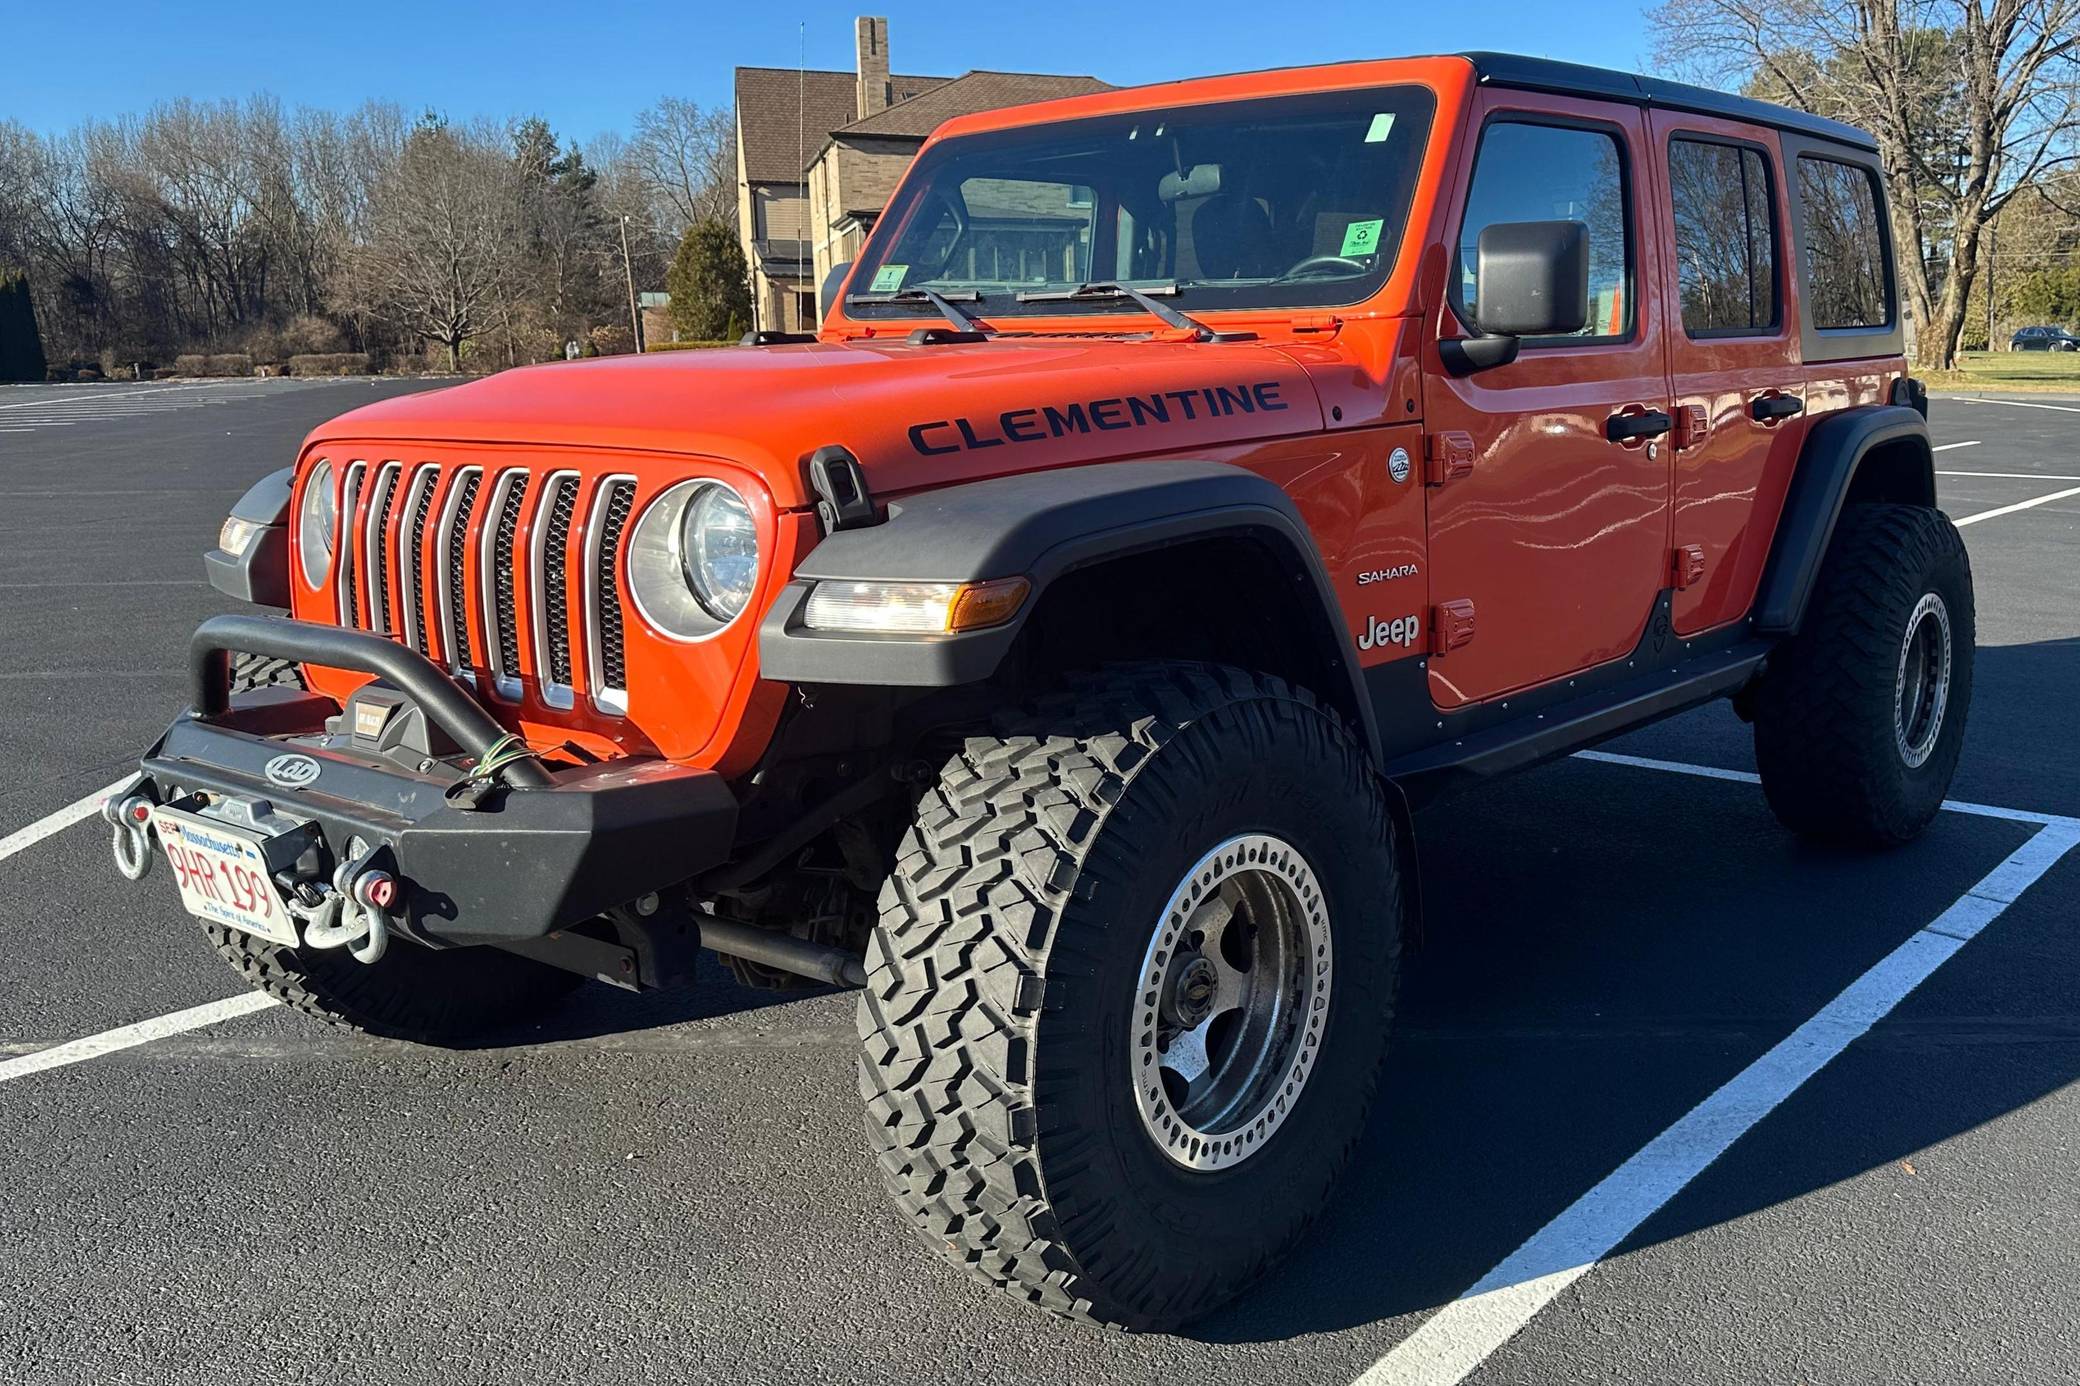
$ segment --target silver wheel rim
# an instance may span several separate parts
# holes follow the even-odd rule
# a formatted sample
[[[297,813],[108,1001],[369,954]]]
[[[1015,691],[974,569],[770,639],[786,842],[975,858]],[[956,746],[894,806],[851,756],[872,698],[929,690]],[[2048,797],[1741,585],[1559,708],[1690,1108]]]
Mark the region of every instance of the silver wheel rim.
[[[1907,768],[1919,768],[1931,756],[1941,732],[1950,689],[1952,666],[1951,630],[1948,609],[1939,594],[1927,593],[1919,601],[1908,620],[1900,652],[1895,689],[1895,731],[1897,748]]]
[[[1333,953],[1326,904],[1313,869],[1297,849],[1271,834],[1251,834],[1230,838],[1203,855],[1169,897],[1144,957],[1132,1015],[1131,1076],[1143,1127],[1167,1157],[1188,1169],[1208,1171],[1235,1166],[1258,1151],[1291,1113],[1311,1073],[1322,1041],[1333,974]]]

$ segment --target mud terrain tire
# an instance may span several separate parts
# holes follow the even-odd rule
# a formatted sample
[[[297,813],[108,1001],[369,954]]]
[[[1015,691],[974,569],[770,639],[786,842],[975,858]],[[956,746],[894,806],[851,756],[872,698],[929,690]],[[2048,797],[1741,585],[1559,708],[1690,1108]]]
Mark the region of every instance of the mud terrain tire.
[[[1892,846],[1915,838],[1938,813],[1958,763],[1972,687],[1975,618],[1970,564],[1958,530],[1945,515],[1928,507],[1860,503],[1843,511],[1800,631],[1772,655],[1755,702],[1755,746],[1765,796],[1780,822],[1803,836],[1852,845]]]
[[[301,688],[305,686],[300,667],[296,662],[245,653],[234,653],[232,657],[230,691],[234,693],[269,687]]]
[[[892,1197],[927,1245],[987,1283],[1056,1313],[1134,1329],[1176,1326],[1227,1302],[1292,1247],[1323,1207],[1366,1125],[1392,1017],[1403,913],[1387,806],[1365,752],[1340,719],[1300,688],[1223,666],[1169,663],[1113,666],[1004,716],[950,758],[920,804],[882,895],[859,1015],[867,1133]],[[1279,891],[1272,869],[1311,871],[1310,933],[1288,956],[1313,959],[1323,933],[1333,946],[1333,978],[1292,1008],[1310,1065],[1212,1060],[1203,1075],[1272,1074],[1269,1103],[1238,1100],[1199,1146],[1149,1114],[1143,1083],[1156,996],[1147,972],[1216,951],[1190,927],[1224,887],[1194,888],[1209,861]],[[1249,979],[1277,975],[1266,939],[1292,926],[1250,923],[1243,930]],[[1234,847],[1269,837],[1292,855]]]
[[[360,964],[345,951],[285,947],[224,926],[203,922],[202,927],[214,950],[245,982],[294,1010],[342,1028],[439,1047],[469,1047],[551,1013],[584,978],[488,947],[436,950],[397,938],[375,964]]]

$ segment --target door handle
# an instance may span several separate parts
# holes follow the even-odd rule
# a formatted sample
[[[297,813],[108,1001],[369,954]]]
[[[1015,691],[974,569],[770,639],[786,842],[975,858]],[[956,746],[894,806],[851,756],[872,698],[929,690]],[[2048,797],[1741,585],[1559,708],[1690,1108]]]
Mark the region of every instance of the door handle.
[[[1673,419],[1669,413],[1655,410],[1635,412],[1624,412],[1608,416],[1605,433],[1610,441],[1622,443],[1659,437],[1673,429]]]
[[[1757,396],[1751,401],[1750,412],[1756,421],[1769,422],[1797,415],[1803,411],[1805,401],[1794,395],[1779,393]]]

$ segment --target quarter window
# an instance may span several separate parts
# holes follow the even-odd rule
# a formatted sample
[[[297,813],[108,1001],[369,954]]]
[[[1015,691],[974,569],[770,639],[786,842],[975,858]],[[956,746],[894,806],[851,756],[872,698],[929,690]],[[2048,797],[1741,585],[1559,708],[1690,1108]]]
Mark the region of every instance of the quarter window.
[[[1807,288],[1805,310],[1818,329],[1881,328],[1891,324],[1889,287],[1877,192],[1870,169],[1816,156],[1800,156],[1798,170]]]
[[[1777,324],[1778,314],[1772,198],[1767,160],[1753,148],[1678,138],[1669,144],[1669,164],[1682,321],[1691,336],[1766,332]]]
[[[1617,140],[1609,133],[1590,129],[1509,121],[1490,124],[1482,139],[1460,234],[1459,304],[1469,322],[1478,299],[1477,251],[1480,231],[1493,224],[1530,221],[1575,220],[1587,226],[1589,247],[1590,310],[1588,324],[1572,338],[1610,338],[1628,335],[1633,320],[1632,273],[1624,165]]]

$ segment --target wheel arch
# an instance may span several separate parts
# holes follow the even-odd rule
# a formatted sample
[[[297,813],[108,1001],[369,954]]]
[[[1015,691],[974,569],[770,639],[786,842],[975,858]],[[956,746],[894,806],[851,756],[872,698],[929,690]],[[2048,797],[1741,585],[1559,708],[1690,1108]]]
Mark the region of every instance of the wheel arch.
[[[1829,414],[1814,424],[1800,455],[1755,604],[1753,625],[1764,635],[1791,635],[1798,630],[1844,507],[1852,503],[1885,502],[1934,507],[1936,503],[1933,454],[1925,416],[1907,405],[1872,405]]]
[[[1031,679],[1057,669],[1124,657],[1196,658],[1247,665],[1307,686],[1357,727],[1376,766],[1381,745],[1319,552],[1293,501],[1275,483],[1235,465],[1193,460],[1098,464],[992,479],[913,495],[890,503],[884,523],[831,533],[805,559],[760,628],[761,671],[765,677],[807,684],[949,687],[997,678]],[[1025,575],[1036,589],[1013,621],[987,630],[924,638],[846,636],[806,630],[800,614],[816,581],[979,581]]]

